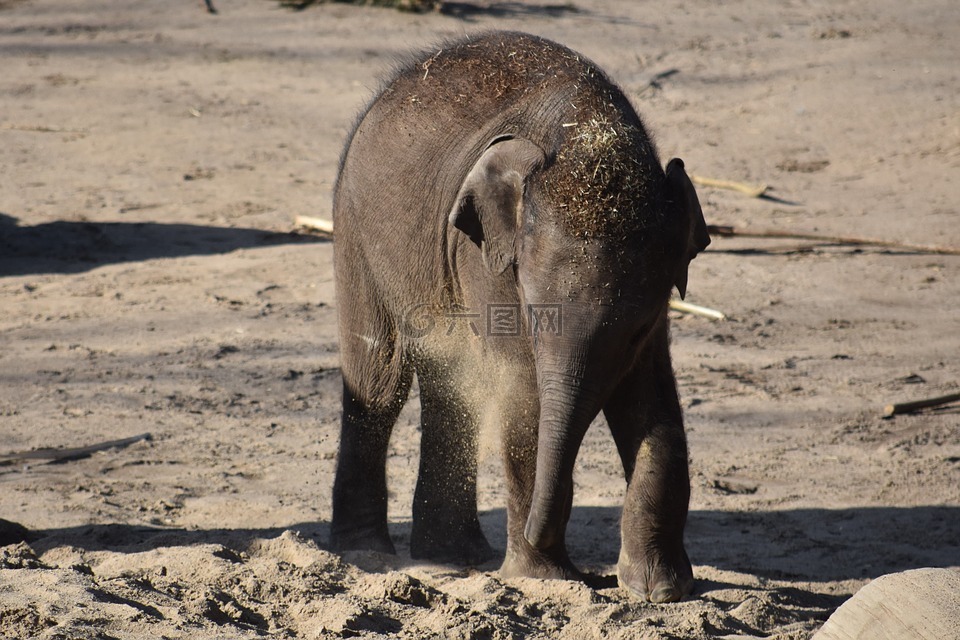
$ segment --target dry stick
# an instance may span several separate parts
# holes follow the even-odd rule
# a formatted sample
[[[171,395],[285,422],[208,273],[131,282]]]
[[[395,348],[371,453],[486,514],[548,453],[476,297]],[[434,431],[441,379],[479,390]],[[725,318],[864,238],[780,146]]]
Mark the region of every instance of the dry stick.
[[[837,236],[831,236],[808,233],[797,233],[773,230],[762,230],[736,229],[731,226],[719,226],[711,225],[707,227],[710,234],[725,237],[782,238],[809,240],[841,244],[874,246],[906,249],[926,253],[953,255],[960,255],[960,248],[919,245],[895,241]],[[700,185],[733,190],[740,192],[752,197],[761,197],[768,191],[768,185],[754,186],[732,181],[714,179],[691,175],[690,179],[695,183]]]
[[[712,309],[678,300],[671,299],[669,302],[669,307],[674,310],[701,316],[716,320],[723,320],[727,317],[722,312]]]
[[[122,448],[143,440],[151,440],[152,436],[149,432],[130,437],[82,447],[62,449],[54,448],[47,448],[9,454],[0,455],[0,466],[12,464],[17,461],[34,459],[49,460],[53,462],[59,462],[87,457],[93,453],[117,447]]]
[[[950,247],[911,244],[897,241],[805,233],[766,229],[742,229],[731,226],[719,225],[708,225],[707,230],[710,235],[724,237],[738,237],[782,239],[797,239],[850,245],[873,246],[902,249],[925,253],[951,255],[960,255],[960,248]]]
[[[55,126],[37,125],[28,125],[4,124],[1,128],[6,130],[47,133],[87,133],[86,129],[72,129]]]
[[[320,218],[297,215],[294,221],[295,226],[332,235],[333,233],[333,225],[332,221]]]
[[[883,412],[884,416],[892,416],[901,414],[914,412],[923,409],[942,405],[960,401],[960,393],[948,394],[948,395],[902,403],[890,404],[885,406]]]
[[[699,315],[716,320],[723,320],[726,316],[721,312],[705,307],[672,299],[669,304],[672,309],[683,312]],[[305,216],[296,216],[295,221],[295,226],[332,235],[334,231],[332,221],[320,218]]]
[[[700,185],[737,191],[752,197],[759,197],[765,194],[769,187],[766,185],[755,186],[732,181],[715,179],[692,175],[690,177],[691,181]]]
[[[881,246],[901,248],[930,253],[953,254],[960,255],[960,249],[914,245],[899,242],[869,239],[819,235],[821,234],[798,233],[774,230],[760,230],[740,229],[730,226],[708,225],[708,232],[712,235],[726,237],[783,238],[822,241],[846,244]],[[725,319],[725,315],[719,311],[671,299],[670,306],[675,310],[699,315],[718,320]],[[324,219],[298,215],[295,219],[296,226],[333,235],[333,222]]]

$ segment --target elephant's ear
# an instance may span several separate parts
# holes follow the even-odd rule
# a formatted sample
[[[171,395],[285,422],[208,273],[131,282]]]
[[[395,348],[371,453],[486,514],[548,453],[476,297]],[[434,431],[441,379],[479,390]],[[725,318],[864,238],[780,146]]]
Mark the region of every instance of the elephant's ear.
[[[689,262],[710,244],[710,238],[695,189],[684,169],[684,163],[680,158],[674,158],[668,162],[665,172],[665,186],[666,196],[675,214],[683,221],[681,227],[685,231],[683,248],[684,254],[675,277],[674,282],[682,300],[685,296],[688,277]]]
[[[524,185],[530,174],[543,164],[546,156],[541,148],[528,140],[499,136],[492,141],[468,173],[460,189],[448,220],[456,228],[468,235],[481,250],[484,263],[491,272],[498,275],[515,262],[515,244],[523,198]]]

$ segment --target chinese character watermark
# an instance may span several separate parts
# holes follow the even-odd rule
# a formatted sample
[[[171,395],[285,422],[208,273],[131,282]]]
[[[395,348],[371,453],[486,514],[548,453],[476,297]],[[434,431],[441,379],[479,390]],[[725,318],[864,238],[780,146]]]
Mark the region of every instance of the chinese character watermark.
[[[558,335],[562,335],[562,309],[560,304],[532,304],[528,306],[530,333],[534,335],[543,333]]]
[[[401,330],[409,338],[422,339],[437,330],[440,323],[445,335],[450,336],[464,323],[474,336],[481,336],[480,320],[484,319],[483,328],[485,337],[518,337],[524,335],[550,334],[561,335],[563,328],[561,304],[530,304],[525,307],[516,303],[489,303],[485,306],[485,314],[468,309],[440,310],[425,304],[416,305],[410,308],[403,318]]]
[[[487,309],[486,324],[487,336],[492,337],[496,336],[511,337],[520,336],[523,330],[522,319],[520,312],[522,307],[518,304],[487,304]]]

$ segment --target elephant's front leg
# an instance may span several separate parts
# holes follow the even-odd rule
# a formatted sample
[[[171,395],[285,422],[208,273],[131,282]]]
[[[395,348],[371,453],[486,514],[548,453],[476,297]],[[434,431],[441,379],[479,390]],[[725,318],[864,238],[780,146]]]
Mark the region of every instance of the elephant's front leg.
[[[678,600],[692,591],[694,581],[691,566],[683,542],[690,492],[687,449],[680,406],[668,351],[667,325],[663,323],[641,355],[634,370],[623,380],[605,407],[604,412],[620,453],[628,483],[622,519],[622,539],[618,570],[619,583],[652,602],[669,602]]]
[[[475,565],[484,563],[493,557],[493,552],[480,528],[477,511],[478,419],[476,408],[466,401],[467,391],[460,386],[465,382],[452,373],[461,368],[450,363],[422,362],[416,367],[420,387],[422,426],[420,465],[413,507],[413,525],[411,539],[411,556],[441,562],[454,562]]]

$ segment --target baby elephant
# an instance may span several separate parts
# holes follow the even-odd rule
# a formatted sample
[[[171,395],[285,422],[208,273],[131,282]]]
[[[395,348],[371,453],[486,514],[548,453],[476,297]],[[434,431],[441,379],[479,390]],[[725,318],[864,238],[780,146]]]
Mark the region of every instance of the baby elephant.
[[[572,509],[574,462],[588,426],[602,410],[614,437],[627,482],[618,573],[620,583],[655,603],[678,600],[693,589],[692,569],[682,542],[690,492],[685,433],[669,354],[667,304],[673,285],[684,295],[689,261],[710,242],[695,191],[678,158],[663,167],[641,121],[623,93],[591,61],[559,44],[526,34],[497,32],[449,43],[403,66],[370,104],[349,137],[334,194],[335,258],[343,382],[342,430],[333,499],[332,546],[395,552],[388,534],[385,461],[390,434],[416,373],[421,395],[422,433],[419,475],[414,497],[411,556],[479,564],[493,556],[478,522],[476,488],[478,444],[482,426],[498,427],[508,495],[508,540],[502,575],[570,579],[582,577],[567,555],[564,532]]]

